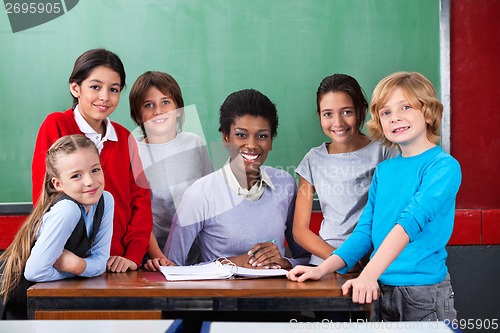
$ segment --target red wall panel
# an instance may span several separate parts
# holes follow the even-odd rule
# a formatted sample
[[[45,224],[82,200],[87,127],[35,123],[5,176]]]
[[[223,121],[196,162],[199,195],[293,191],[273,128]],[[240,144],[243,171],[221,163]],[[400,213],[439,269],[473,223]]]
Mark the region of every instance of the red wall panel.
[[[462,185],[457,198],[457,208],[496,209],[500,208],[500,72],[500,26],[497,19],[500,14],[500,0],[451,0],[450,48],[451,60],[451,153],[461,164],[463,176]]]
[[[27,216],[23,215],[5,216],[0,216],[0,251],[5,250],[9,246],[18,230],[21,225],[25,220]]]

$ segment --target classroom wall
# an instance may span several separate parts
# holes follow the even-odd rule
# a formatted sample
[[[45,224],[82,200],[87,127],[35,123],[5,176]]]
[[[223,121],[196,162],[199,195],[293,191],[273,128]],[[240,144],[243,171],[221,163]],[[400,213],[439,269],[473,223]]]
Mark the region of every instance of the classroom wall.
[[[457,208],[480,209],[500,209],[500,179],[499,175],[500,159],[500,137],[499,133],[500,115],[498,108],[500,104],[500,30],[497,19],[500,12],[500,0],[451,0],[451,152],[461,164],[463,175],[463,182],[457,200]]]
[[[461,229],[462,239],[468,239],[469,244],[500,244],[500,178],[498,172],[500,165],[500,134],[498,127],[500,116],[496,106],[500,104],[500,63],[499,59],[500,49],[500,28],[496,22],[500,9],[500,0],[452,0],[451,5],[450,44],[451,52],[451,153],[460,162],[463,176],[462,184],[457,197],[457,208],[463,210],[462,220],[457,223]]]

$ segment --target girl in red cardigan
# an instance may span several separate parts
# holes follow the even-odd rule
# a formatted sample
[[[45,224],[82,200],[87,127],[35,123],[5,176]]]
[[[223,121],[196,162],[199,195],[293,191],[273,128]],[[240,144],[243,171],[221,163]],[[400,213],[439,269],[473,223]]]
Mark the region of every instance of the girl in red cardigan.
[[[146,181],[144,175],[134,178],[133,170],[143,170],[134,140],[129,140],[130,132],[122,126],[109,120],[108,116],[116,109],[120,98],[120,93],[125,85],[125,72],[122,62],[116,54],[104,49],[93,49],[82,54],[76,61],[69,79],[70,92],[74,99],[72,108],[64,112],[55,112],[47,116],[39,130],[34,151],[32,166],[32,199],[35,204],[41,192],[45,171],[45,155],[49,147],[61,136],[73,134],[83,134],[92,140],[98,148],[106,182],[105,189],[113,195],[115,202],[115,209],[113,221],[113,234],[110,255],[106,269],[111,272],[124,272],[128,270],[137,270],[149,246],[149,239],[152,229],[152,220],[150,192],[144,185]]]

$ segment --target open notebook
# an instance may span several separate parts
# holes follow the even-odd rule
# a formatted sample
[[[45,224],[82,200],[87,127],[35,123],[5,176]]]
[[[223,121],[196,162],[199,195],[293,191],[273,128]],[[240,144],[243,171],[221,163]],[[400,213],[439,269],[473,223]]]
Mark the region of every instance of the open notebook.
[[[261,277],[284,276],[286,275],[287,271],[283,269],[253,269],[240,267],[235,265],[230,261],[226,259],[221,262],[220,261],[216,261],[205,264],[201,264],[189,266],[161,266],[161,271],[168,281],[199,280],[222,279],[227,279],[233,277],[250,277],[254,278]]]

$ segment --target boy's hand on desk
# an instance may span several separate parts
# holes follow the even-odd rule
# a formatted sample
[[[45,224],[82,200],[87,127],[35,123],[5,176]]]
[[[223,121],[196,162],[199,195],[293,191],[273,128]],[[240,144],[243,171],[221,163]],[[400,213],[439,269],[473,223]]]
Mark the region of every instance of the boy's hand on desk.
[[[165,257],[161,257],[159,258],[149,259],[143,266],[143,268],[149,271],[160,271],[160,266],[175,266],[175,263]]]
[[[125,272],[128,270],[137,270],[138,267],[136,263],[131,260],[128,259],[120,256],[111,256],[108,260],[106,267],[108,272]]]

